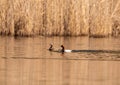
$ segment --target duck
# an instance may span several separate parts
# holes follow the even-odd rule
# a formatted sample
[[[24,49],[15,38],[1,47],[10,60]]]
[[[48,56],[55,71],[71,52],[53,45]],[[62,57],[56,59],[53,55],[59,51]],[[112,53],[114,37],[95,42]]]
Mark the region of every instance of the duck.
[[[65,51],[65,49],[63,45],[61,45],[61,49],[60,52],[64,53]]]
[[[53,46],[54,45],[50,44],[49,51],[53,51]]]
[[[61,47],[61,51],[62,53],[67,52],[72,52],[72,50],[65,50],[65,48],[62,44]]]

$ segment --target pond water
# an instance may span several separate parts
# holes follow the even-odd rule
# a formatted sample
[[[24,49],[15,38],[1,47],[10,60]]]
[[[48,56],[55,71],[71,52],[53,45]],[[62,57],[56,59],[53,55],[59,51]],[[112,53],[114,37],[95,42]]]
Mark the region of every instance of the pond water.
[[[78,37],[23,37],[25,38],[17,37],[5,37],[1,36],[0,39],[0,85],[120,85],[120,38],[98,38]],[[110,50],[115,51],[110,53],[104,52],[84,52],[68,53],[60,54],[62,53],[52,52],[48,51],[49,45],[51,43],[53,44],[55,49],[59,49],[62,44],[64,45],[66,49],[79,50]]]

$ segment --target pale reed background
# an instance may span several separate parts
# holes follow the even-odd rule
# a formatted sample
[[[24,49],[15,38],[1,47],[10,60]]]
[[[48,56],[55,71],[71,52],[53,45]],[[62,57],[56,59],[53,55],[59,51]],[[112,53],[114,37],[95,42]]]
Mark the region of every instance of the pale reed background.
[[[43,35],[47,36],[54,35],[64,36],[66,35],[73,36],[84,35],[100,37],[103,36],[107,36],[111,35],[118,36],[120,33],[120,0],[0,0],[0,34],[4,35],[18,35],[22,36],[37,35]]]

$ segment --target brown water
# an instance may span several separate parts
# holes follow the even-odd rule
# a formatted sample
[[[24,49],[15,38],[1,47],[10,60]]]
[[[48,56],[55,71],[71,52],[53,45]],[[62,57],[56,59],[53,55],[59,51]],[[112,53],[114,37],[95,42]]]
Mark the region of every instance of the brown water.
[[[83,50],[81,49],[88,50],[108,50],[119,51],[120,49],[120,39],[118,38],[102,38],[96,39],[98,38],[78,37],[71,37],[73,38],[67,37],[66,38],[60,37],[49,37],[45,38],[45,37],[26,38],[22,38],[18,37],[19,38],[9,37],[0,37],[0,85],[120,85],[120,53],[111,53],[87,52],[67,53],[62,54],[60,53],[54,52],[50,52],[47,50],[49,46],[49,42],[54,44],[54,48],[59,49],[60,45],[62,44],[64,45],[66,49],[72,49]]]

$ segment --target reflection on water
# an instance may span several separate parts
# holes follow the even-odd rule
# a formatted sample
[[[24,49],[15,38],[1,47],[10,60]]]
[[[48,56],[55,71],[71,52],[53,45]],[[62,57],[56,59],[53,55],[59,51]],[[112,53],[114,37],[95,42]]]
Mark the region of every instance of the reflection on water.
[[[59,49],[61,44],[64,44],[65,48],[69,49],[86,50],[111,50],[116,51],[120,50],[120,40],[116,38],[99,38],[101,39],[82,37],[74,37],[70,38],[70,37],[65,38],[61,37],[52,37],[44,38],[46,37],[28,38],[23,38],[17,37],[19,38],[9,37],[0,37],[0,85],[120,85],[120,53],[102,53],[96,52],[98,53],[86,52],[68,53],[62,54],[54,52],[50,52],[47,50],[49,46],[49,42],[54,44],[54,48]]]

